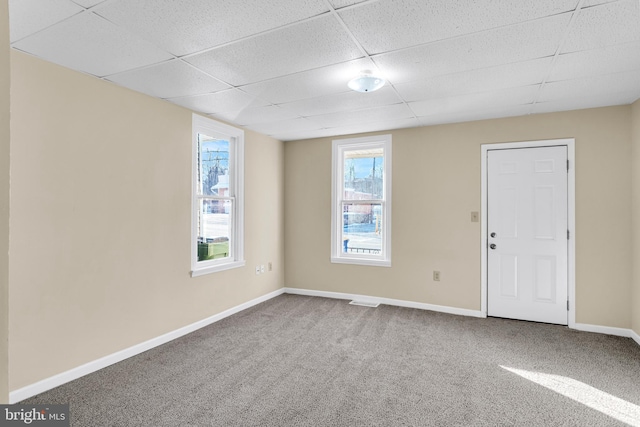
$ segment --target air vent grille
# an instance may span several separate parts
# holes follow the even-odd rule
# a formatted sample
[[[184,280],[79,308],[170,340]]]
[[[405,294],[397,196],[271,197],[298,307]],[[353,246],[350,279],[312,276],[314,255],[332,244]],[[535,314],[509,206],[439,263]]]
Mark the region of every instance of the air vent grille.
[[[353,305],[361,306],[370,307],[374,308],[379,306],[379,303],[373,302],[359,301],[353,300],[348,304]]]

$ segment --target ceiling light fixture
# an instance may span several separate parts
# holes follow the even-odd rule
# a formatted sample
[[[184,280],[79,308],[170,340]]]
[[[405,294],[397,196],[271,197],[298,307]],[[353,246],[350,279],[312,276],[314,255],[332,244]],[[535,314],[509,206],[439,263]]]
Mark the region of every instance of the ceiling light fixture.
[[[375,75],[369,70],[364,70],[359,73],[357,77],[349,81],[348,86],[351,89],[358,92],[372,92],[381,88],[387,81],[383,78]]]

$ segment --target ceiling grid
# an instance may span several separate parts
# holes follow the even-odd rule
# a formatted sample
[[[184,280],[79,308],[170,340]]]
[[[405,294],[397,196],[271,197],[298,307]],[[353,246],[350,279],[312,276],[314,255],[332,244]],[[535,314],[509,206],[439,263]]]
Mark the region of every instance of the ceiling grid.
[[[300,0],[246,0],[231,2],[224,0],[9,0],[11,46],[15,49],[234,124],[284,140],[303,139],[375,131],[632,103],[640,97],[640,0],[498,0]],[[375,93],[359,93],[348,90],[347,82],[365,68],[377,71],[387,79],[387,85]]]

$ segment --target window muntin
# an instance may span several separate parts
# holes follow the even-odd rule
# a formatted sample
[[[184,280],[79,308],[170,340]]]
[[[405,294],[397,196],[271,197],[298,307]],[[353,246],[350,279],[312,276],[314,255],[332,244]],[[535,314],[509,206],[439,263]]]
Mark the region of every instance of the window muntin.
[[[375,137],[358,138],[333,141],[332,247],[332,262],[390,266],[391,231],[390,226],[391,205],[390,207],[391,187],[390,175],[391,167],[391,139],[390,135]]]
[[[192,276],[228,269],[244,265],[243,254],[243,184],[243,131],[194,114],[193,124],[194,151],[192,257]]]

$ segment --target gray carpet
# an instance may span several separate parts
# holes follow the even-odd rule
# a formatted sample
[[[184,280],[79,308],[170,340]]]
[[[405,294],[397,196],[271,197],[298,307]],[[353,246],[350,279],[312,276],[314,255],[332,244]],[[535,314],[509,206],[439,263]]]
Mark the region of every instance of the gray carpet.
[[[32,398],[24,403],[70,403],[72,426],[511,426],[614,426],[626,424],[505,369],[500,366],[569,377],[635,405],[640,405],[640,347],[630,339],[575,331],[565,327],[491,318],[478,319],[390,306],[371,308],[348,305],[348,301],[289,295],[282,295],[162,346]]]

